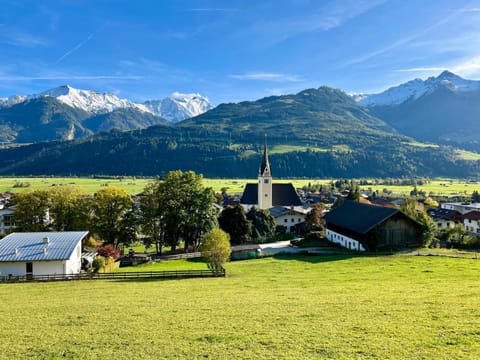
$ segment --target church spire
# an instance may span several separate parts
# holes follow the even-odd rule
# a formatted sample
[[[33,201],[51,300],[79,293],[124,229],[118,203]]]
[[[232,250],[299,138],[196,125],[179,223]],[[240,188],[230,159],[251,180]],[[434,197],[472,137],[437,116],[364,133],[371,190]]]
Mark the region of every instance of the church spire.
[[[267,136],[265,133],[264,144],[264,152],[262,162],[260,168],[259,175],[262,176],[271,176],[271,171],[269,162],[268,158],[267,147]]]

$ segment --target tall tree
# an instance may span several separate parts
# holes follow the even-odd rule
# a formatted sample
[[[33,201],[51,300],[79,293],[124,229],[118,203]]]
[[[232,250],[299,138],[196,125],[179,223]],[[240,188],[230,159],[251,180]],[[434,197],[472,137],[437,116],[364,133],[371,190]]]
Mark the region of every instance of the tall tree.
[[[121,244],[128,244],[135,240],[136,233],[135,228],[135,210],[132,198],[125,190],[114,186],[109,186],[97,192],[94,197],[91,204],[92,213],[91,222],[91,227],[94,233],[98,235],[107,244],[113,244],[118,247]]]
[[[47,191],[43,190],[37,190],[32,192],[16,193],[13,199],[13,203],[16,207],[13,215],[13,219],[16,229],[20,231],[32,232],[39,231],[44,231],[48,230],[50,225],[49,214],[49,195]]]
[[[305,218],[305,222],[309,231],[315,230],[321,228],[322,222],[323,210],[323,206],[322,204],[317,202],[318,203],[313,204],[312,208]]]
[[[243,244],[247,242],[250,238],[252,227],[251,222],[247,218],[245,211],[241,205],[234,206],[229,206],[224,209],[220,214],[218,220],[221,229],[228,233],[232,244]]]
[[[155,244],[155,249],[157,254],[161,254],[163,245],[165,245],[164,236],[164,223],[161,217],[161,205],[158,194],[158,184],[155,182],[151,182],[145,187],[143,193],[144,196],[140,199],[140,207],[141,229],[142,233],[148,237],[147,242]]]
[[[86,193],[81,188],[70,186],[59,186],[61,187],[56,187],[49,191],[50,205],[50,214],[52,218],[52,228],[58,231],[66,231],[83,230],[88,229],[88,198]]]
[[[274,217],[268,211],[252,207],[247,214],[247,219],[251,222],[252,226],[251,236],[252,240],[263,242],[271,237],[275,234],[276,223]]]
[[[163,180],[157,180],[146,188],[146,198],[143,202],[144,206],[141,211],[146,210],[151,231],[155,231],[157,238],[162,238],[174,251],[182,239],[187,250],[190,246],[197,249],[204,234],[213,228],[216,223],[216,214],[213,204],[215,199],[213,189],[203,187],[203,177],[192,172],[172,171],[167,174]]]
[[[473,190],[472,197],[472,202],[477,203],[479,203],[480,201],[480,195],[478,191],[476,189],[474,192]]]

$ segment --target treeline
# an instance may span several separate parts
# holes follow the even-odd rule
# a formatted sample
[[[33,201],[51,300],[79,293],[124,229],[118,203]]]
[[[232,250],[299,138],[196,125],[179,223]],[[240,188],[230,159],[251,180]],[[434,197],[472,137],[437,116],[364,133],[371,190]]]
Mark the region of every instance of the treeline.
[[[247,213],[239,206],[225,210],[220,217],[214,205],[215,195],[212,189],[203,186],[202,175],[198,175],[191,171],[171,171],[164,178],[153,181],[146,186],[143,193],[135,200],[121,188],[111,186],[103,188],[92,196],[88,195],[79,187],[69,186],[56,187],[49,190],[39,190],[16,194],[13,199],[15,210],[13,217],[16,231],[65,231],[88,230],[92,236],[102,241],[104,245],[111,245],[115,248],[129,245],[138,240],[141,233],[145,245],[153,245],[159,254],[164,246],[169,246],[174,252],[181,243],[185,250],[198,250],[205,234],[219,226],[226,232],[230,233],[232,244],[242,244],[246,242],[263,242],[275,234],[275,220],[268,212],[254,208]]]
[[[158,176],[177,169],[187,170],[191,169],[208,177],[239,177],[252,176],[257,173],[261,152],[244,151],[252,144],[235,147],[229,146],[228,141],[208,140],[195,138],[184,129],[180,133],[161,137],[139,136],[139,132],[121,133],[115,132],[72,143],[45,143],[13,149],[2,150],[0,161],[0,175],[71,175],[88,176],[94,174],[144,176]],[[396,177],[465,177],[477,176],[480,172],[480,161],[469,161],[459,160],[453,155],[454,151],[450,148],[438,148],[433,151],[427,148],[395,147],[391,144],[384,143],[382,148],[378,143],[373,147],[356,148],[350,151],[315,151],[311,150],[270,154],[270,161],[275,177],[389,178]]]

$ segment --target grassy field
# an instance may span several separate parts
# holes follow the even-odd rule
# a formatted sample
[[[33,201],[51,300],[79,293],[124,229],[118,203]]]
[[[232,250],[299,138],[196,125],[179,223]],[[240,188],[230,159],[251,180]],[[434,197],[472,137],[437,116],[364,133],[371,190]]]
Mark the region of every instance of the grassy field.
[[[64,185],[72,185],[81,187],[91,194],[108,185],[118,186],[124,189],[131,194],[136,194],[142,192],[147,183],[153,179],[139,178],[127,178],[117,179],[113,178],[103,179],[70,177],[56,178],[51,177],[35,178],[20,178],[0,177],[0,192],[10,191],[15,192],[20,192],[41,189],[49,189],[55,186]],[[423,190],[428,194],[432,193],[435,195],[471,195],[474,190],[480,190],[480,184],[458,179],[434,179],[430,183],[421,186],[417,186],[418,191]],[[225,187],[230,194],[241,193],[247,183],[256,183],[258,179],[204,179],[205,185],[214,189],[214,191],[219,192]],[[380,192],[386,189],[396,195],[404,195],[409,194],[414,187],[410,185],[405,186],[389,185],[366,185],[361,187],[365,189],[371,188]],[[273,179],[277,183],[293,183],[297,189],[309,184],[328,184],[333,180],[329,179]],[[30,187],[14,187],[15,183],[29,183]]]
[[[19,284],[0,284],[0,357],[5,359],[42,358],[194,359],[480,359],[480,308],[477,303],[480,296],[480,261],[439,257],[396,256],[380,257],[280,257],[227,263],[228,278],[218,278],[151,281],[97,281]]]

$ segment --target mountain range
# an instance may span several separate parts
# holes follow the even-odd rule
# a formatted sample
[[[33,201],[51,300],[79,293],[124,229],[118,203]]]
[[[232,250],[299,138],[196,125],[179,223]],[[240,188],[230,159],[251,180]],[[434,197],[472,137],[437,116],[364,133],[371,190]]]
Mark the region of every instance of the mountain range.
[[[7,175],[45,174],[68,175],[89,175],[93,174],[155,176],[174,169],[192,170],[210,177],[253,177],[257,174],[265,133],[268,139],[271,166],[274,177],[387,177],[422,176],[477,177],[480,173],[480,155],[472,153],[465,157],[465,152],[451,146],[421,142],[399,131],[396,121],[385,121],[373,113],[380,107],[363,106],[358,97],[353,97],[340,90],[323,86],[317,89],[306,89],[296,94],[267,97],[256,101],[222,104],[200,115],[174,124],[164,123],[137,130],[104,132],[70,141],[51,141],[0,150],[0,174]],[[133,122],[141,111],[135,108],[124,108],[108,113],[92,115],[81,124],[100,131],[106,119],[116,124],[130,118]],[[57,106],[67,107],[71,117],[78,116],[77,111],[88,115],[86,111],[68,106],[55,98],[47,98]],[[26,106],[38,99],[33,99],[22,106]],[[416,101],[430,95],[422,94]],[[410,98],[400,105],[414,101]]]
[[[110,93],[100,93],[93,90],[82,90],[64,85],[37,94],[27,95],[16,95],[6,98],[0,98],[0,142],[13,142],[17,143],[53,140],[71,140],[76,138],[88,136],[100,131],[137,129],[164,123],[174,123],[205,112],[213,107],[206,98],[198,94],[187,94],[175,93],[164,99],[147,101],[143,103],[138,103],[125,99],[121,99]]]
[[[444,71],[437,77],[431,77],[425,80],[415,79],[377,94],[363,95],[353,95],[354,99],[361,105],[367,107],[371,114],[383,120],[400,132],[419,140],[452,145],[480,152],[480,81],[464,79],[448,71]]]

